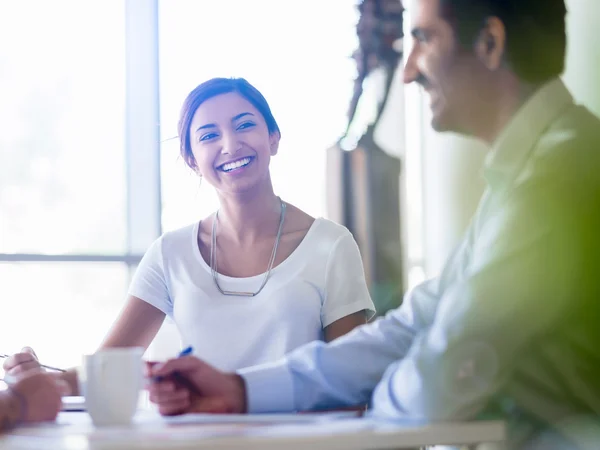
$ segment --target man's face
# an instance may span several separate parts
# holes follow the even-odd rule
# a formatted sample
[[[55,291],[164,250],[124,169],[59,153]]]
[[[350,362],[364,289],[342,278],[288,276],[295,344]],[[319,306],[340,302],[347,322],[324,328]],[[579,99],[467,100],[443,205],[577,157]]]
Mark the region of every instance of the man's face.
[[[440,0],[412,0],[408,6],[412,28],[413,48],[406,60],[404,72],[405,83],[416,82],[421,85],[429,96],[432,115],[432,127],[437,131],[449,131],[464,132],[471,127],[469,120],[477,101],[478,89],[481,85],[482,66],[478,62],[473,53],[460,48],[451,24],[440,16]]]

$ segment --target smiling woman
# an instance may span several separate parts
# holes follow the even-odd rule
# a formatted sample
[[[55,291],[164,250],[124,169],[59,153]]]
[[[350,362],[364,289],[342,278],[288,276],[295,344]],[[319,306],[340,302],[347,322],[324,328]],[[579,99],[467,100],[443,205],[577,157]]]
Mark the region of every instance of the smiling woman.
[[[323,218],[316,219],[276,196],[271,182],[270,161],[277,153],[281,132],[267,102],[260,92],[244,79],[214,78],[200,85],[189,94],[184,103],[179,123],[180,152],[189,167],[216,189],[221,209],[199,222],[165,234],[152,245],[142,261],[130,288],[130,305],[153,305],[155,314],[169,315],[175,320],[185,345],[193,345],[198,355],[224,369],[232,370],[274,360],[304,343],[320,339],[331,340],[362,324],[373,311],[357,246],[347,229]],[[107,340],[107,345],[113,345],[120,337],[118,326],[113,337]],[[119,322],[123,330],[129,329],[128,319]],[[146,346],[149,341],[135,342]]]
[[[258,187],[273,191],[270,176],[266,179],[264,175],[268,172],[271,157],[277,153],[280,136],[280,130],[267,102],[260,92],[243,79],[233,79],[215,78],[200,85],[189,94],[183,106],[178,128],[181,144],[180,150],[182,156],[190,168],[203,177],[220,192],[238,192],[253,188],[258,183],[266,181],[268,185]]]
[[[139,346],[147,348],[167,315],[173,319],[179,330],[184,345],[193,347],[195,355],[224,370],[234,370],[275,360],[303,344],[316,340],[330,341],[350,331],[373,315],[374,309],[367,287],[358,246],[346,228],[323,218],[314,218],[276,196],[271,182],[270,161],[277,154],[281,133],[267,102],[260,92],[244,79],[214,78],[200,85],[189,94],[184,102],[179,122],[180,152],[189,167],[215,189],[220,203],[220,209],[199,221],[164,234],[151,245],[140,263],[130,286],[128,302],[101,347]],[[76,394],[77,387],[73,370],[65,375]],[[25,359],[31,364],[31,355]]]

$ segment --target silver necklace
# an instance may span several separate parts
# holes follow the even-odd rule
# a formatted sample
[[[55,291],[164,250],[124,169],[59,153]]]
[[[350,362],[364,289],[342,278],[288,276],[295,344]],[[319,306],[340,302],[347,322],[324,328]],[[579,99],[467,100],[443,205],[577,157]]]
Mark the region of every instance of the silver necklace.
[[[286,204],[279,198],[281,209],[279,227],[266,273],[262,283],[256,292],[242,292],[230,291],[222,289],[219,284],[218,279],[216,245],[216,226],[218,219],[219,212],[218,209],[212,227],[211,239],[210,262],[211,273],[215,284],[221,294],[229,296],[236,296],[253,297],[259,294],[266,284],[270,276],[272,270],[281,236],[286,212]]]

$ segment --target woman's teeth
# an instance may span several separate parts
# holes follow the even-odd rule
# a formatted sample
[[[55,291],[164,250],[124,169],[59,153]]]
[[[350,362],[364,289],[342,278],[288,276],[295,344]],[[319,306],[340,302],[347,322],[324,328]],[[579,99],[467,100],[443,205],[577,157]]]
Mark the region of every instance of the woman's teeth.
[[[221,170],[225,172],[229,172],[235,169],[245,166],[249,164],[251,160],[251,158],[247,157],[230,163],[225,164],[220,167]]]

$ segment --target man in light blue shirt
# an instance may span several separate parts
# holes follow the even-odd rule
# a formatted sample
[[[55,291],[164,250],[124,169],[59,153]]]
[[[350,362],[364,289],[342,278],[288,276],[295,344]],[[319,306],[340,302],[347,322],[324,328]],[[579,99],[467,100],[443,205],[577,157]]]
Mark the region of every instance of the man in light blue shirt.
[[[330,343],[316,342],[299,348],[280,361],[226,375],[190,356],[154,367],[154,375],[168,375],[176,371],[197,386],[195,392],[168,381],[151,386],[151,397],[164,415],[196,411],[263,412],[326,409],[370,403],[374,415],[390,418],[415,418],[433,421],[495,416],[519,423],[510,438],[524,448],[548,431],[567,441],[573,421],[597,421],[600,410],[600,120],[575,102],[559,78],[563,70],[566,44],[564,0],[415,0],[411,5],[413,48],[406,61],[405,82],[418,82],[430,96],[434,130],[460,132],[486,141],[491,149],[483,171],[488,186],[467,233],[438,278],[425,282],[407,294],[401,307],[382,318]]]

